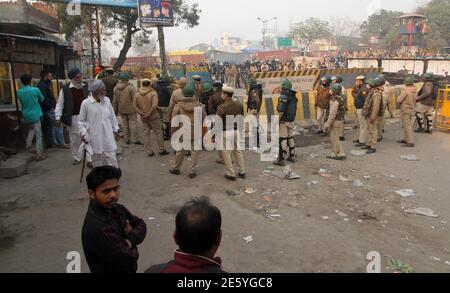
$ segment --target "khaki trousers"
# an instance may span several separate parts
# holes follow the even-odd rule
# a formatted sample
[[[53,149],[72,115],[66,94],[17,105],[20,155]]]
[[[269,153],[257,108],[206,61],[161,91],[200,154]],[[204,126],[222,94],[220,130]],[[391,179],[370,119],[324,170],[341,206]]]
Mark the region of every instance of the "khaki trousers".
[[[368,132],[368,140],[367,144],[372,148],[375,149],[376,147],[378,136],[377,137],[378,129],[379,118],[377,118],[373,123],[368,119],[367,118]]]
[[[357,109],[357,115],[359,123],[359,142],[362,143],[367,143],[368,137],[368,129],[367,122],[366,118],[362,116],[362,109]]]
[[[151,130],[153,130],[154,134],[156,137],[156,142],[159,148],[159,151],[164,151],[164,144],[160,120],[151,120],[146,122],[142,121],[143,131],[144,145],[146,150],[148,154],[152,154],[153,152],[150,136],[151,136]]]
[[[341,143],[340,138],[340,136],[341,130],[344,124],[344,121],[335,121],[332,127],[331,128],[330,137],[332,150],[333,154],[332,156],[335,157],[345,157],[346,155]]]
[[[319,130],[323,130],[324,125],[325,121],[325,116],[326,110],[319,107],[317,109],[317,119],[319,127]]]
[[[194,150],[193,146],[191,151],[190,149],[191,157],[191,161],[188,167],[188,173],[190,174],[194,174],[197,166],[198,158],[198,151]],[[181,150],[176,152],[174,169],[179,170],[185,158],[187,150]]]
[[[232,160],[233,159],[237,166],[238,170],[238,174],[245,174],[245,168],[244,163],[243,152],[238,149],[238,144],[239,132],[235,130],[233,131],[223,131],[223,146],[224,150],[222,150],[222,156],[224,160],[225,166],[225,174],[229,176],[235,177],[235,172],[233,167]],[[227,141],[230,141],[233,140],[233,145],[232,143],[233,149],[231,150],[227,150]]]
[[[131,141],[135,142],[138,140],[137,129],[137,115],[138,114],[135,113],[131,114],[120,114],[122,121],[124,133],[124,137],[126,141]]]
[[[413,132],[412,129],[413,125],[412,120],[413,122],[412,116],[411,114],[405,113],[401,113],[401,122],[403,130],[404,136],[404,140],[409,144],[413,144],[414,142]]]

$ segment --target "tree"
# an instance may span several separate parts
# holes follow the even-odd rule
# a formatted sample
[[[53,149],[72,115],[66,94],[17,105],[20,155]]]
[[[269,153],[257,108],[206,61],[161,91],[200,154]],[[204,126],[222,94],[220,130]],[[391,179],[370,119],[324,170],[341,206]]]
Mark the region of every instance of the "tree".
[[[450,46],[450,27],[449,23],[450,15],[450,0],[432,0],[427,4],[423,6],[418,8],[417,12],[426,16],[428,21],[427,27],[427,33],[424,38],[427,47],[436,51],[446,46]]]
[[[373,35],[382,39],[381,45],[386,48],[390,48],[395,41],[396,34],[396,30],[397,18],[404,13],[397,11],[389,11],[382,9],[377,12],[369,16],[368,20],[363,22],[360,27],[363,40],[367,42]]]
[[[362,22],[352,20],[347,18],[337,17],[332,17],[330,23],[332,30],[333,28],[333,33],[335,37],[359,37],[361,32],[360,26]]]
[[[101,7],[101,20],[102,32],[107,39],[118,33],[121,37],[115,41],[116,44],[121,44],[122,46],[120,53],[116,62],[113,66],[115,70],[120,69],[125,61],[128,53],[134,42],[136,46],[146,45],[146,40],[150,39],[151,30],[143,29],[138,26],[138,13],[136,9],[113,7]],[[189,5],[185,0],[172,0],[174,15],[175,26],[186,25],[189,29],[198,25],[201,11],[197,3]],[[88,11],[89,7],[82,5],[82,16],[68,16],[66,10],[67,4],[58,4],[58,12],[61,25],[61,33],[66,34],[66,39],[70,40],[75,30],[82,29],[83,25],[88,24],[91,15]]]
[[[308,51],[312,43],[317,40],[329,38],[332,34],[332,30],[328,22],[320,20],[321,19],[311,17],[303,22],[297,23],[291,26],[289,35],[295,40],[300,43],[303,43]]]

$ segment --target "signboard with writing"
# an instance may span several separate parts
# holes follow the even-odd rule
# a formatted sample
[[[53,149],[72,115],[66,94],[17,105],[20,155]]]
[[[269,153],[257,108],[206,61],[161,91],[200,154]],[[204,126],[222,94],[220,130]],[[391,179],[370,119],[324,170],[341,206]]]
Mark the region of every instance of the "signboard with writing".
[[[141,26],[146,26],[150,27],[155,26],[174,26],[173,9],[171,1],[167,0],[138,0],[138,7],[139,19]]]
[[[287,37],[279,37],[278,40],[278,46],[281,48],[292,47],[292,39]]]
[[[312,75],[310,76],[296,76],[287,78],[292,82],[294,92],[295,91],[300,92],[306,92],[314,90],[314,84],[316,80],[317,76]],[[262,83],[264,94],[265,95],[277,94],[281,92],[281,78],[277,77],[278,78],[263,78],[257,79],[258,83]]]

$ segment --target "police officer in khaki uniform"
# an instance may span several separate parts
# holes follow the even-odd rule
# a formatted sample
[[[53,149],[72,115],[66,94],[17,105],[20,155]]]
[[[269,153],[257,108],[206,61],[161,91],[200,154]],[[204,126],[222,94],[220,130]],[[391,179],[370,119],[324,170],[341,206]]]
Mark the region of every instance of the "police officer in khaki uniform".
[[[404,139],[397,142],[402,144],[403,147],[414,147],[414,141],[412,127],[412,118],[414,111],[415,103],[417,96],[417,89],[414,84],[414,81],[412,77],[409,76],[404,79],[405,87],[400,95],[397,99],[397,103],[400,105],[401,117],[401,122],[404,134]]]
[[[251,115],[255,116],[256,120],[257,120],[258,124],[253,130],[253,134],[256,134],[256,145],[258,149],[260,146],[260,138],[259,119],[259,115],[262,103],[263,95],[262,85],[257,83],[256,78],[252,77],[248,81],[248,85],[249,89],[248,94],[247,109],[247,113]]]
[[[235,181],[236,178],[232,163],[232,155],[238,169],[238,176],[244,180],[246,177],[245,170],[243,153],[239,146],[239,136],[241,129],[239,129],[239,125],[235,123],[230,129],[227,129],[227,116],[231,116],[235,117],[239,115],[243,118],[244,114],[243,105],[238,102],[233,100],[234,89],[225,85],[222,90],[223,94],[224,103],[219,106],[217,110],[217,116],[222,119],[223,127],[223,145],[222,156],[224,159],[226,169],[224,177],[231,181]],[[227,149],[227,141],[231,141],[228,143],[233,149]],[[234,144],[230,144],[232,140]]]
[[[344,97],[342,93],[342,86],[339,84],[332,84],[331,86],[332,96],[330,101],[330,105],[328,119],[323,128],[328,132],[330,132],[330,137],[332,149],[332,155],[327,156],[327,158],[337,160],[344,160],[346,156],[339,137],[345,117],[345,104]]]
[[[367,150],[367,154],[371,154],[376,153],[377,135],[377,126],[382,113],[384,113],[382,105],[382,101],[383,97],[382,95],[383,91],[383,83],[378,79],[371,79],[366,83],[372,88],[372,92],[369,95],[366,100],[363,108],[362,115],[367,119],[368,131],[368,141],[367,145],[362,148]]]

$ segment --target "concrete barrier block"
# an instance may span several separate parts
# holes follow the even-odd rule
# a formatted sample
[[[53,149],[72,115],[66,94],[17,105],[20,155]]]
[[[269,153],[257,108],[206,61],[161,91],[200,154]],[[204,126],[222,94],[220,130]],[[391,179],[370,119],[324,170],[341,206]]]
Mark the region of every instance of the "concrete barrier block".
[[[13,178],[18,177],[25,173],[26,171],[27,162],[25,160],[16,158],[11,158],[3,162],[0,166],[0,178]]]

